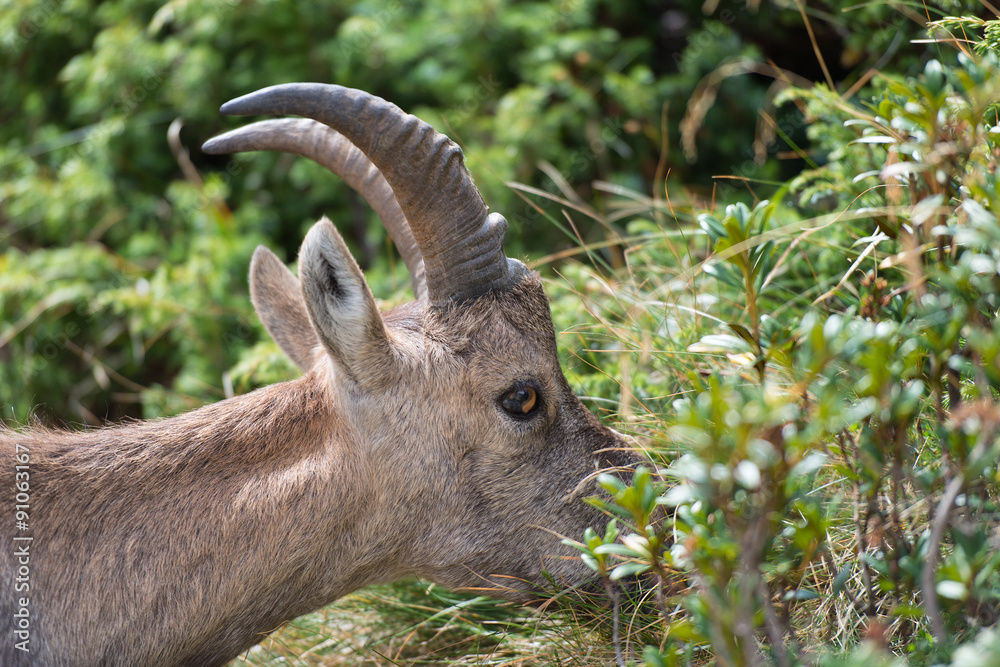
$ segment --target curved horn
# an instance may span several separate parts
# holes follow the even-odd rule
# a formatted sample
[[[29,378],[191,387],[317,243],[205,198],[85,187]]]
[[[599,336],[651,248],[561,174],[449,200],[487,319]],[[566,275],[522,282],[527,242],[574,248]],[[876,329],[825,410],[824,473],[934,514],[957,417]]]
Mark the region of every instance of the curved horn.
[[[259,122],[225,133],[206,142],[201,149],[206,153],[221,154],[260,150],[282,151],[306,157],[325,167],[341,178],[364,198],[378,215],[408,268],[415,297],[419,299],[426,297],[426,284],[423,259],[407,220],[384,176],[366,156],[345,137],[326,125],[309,119],[273,119]]]
[[[376,165],[390,185],[412,231],[424,260],[429,300],[435,305],[474,298],[490,290],[506,290],[527,271],[522,263],[505,258],[501,244],[507,224],[502,215],[489,213],[464,164],[462,152],[456,144],[424,122],[383,99],[362,91],[329,84],[295,83],[269,87],[228,102],[219,109],[224,114],[240,115],[263,114],[293,114],[318,120],[344,135]]]

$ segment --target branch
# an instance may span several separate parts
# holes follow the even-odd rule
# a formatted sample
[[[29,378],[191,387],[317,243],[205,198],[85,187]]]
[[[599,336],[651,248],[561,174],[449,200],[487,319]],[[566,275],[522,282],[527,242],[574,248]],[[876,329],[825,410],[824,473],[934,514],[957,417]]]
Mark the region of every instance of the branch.
[[[935,583],[936,563],[941,540],[953,505],[964,485],[964,477],[958,476],[950,481],[942,498],[937,507],[937,511],[929,539],[927,558],[921,576],[921,586],[923,590],[925,601],[925,610],[931,624],[932,633],[939,644],[946,642],[948,638],[938,604]]]

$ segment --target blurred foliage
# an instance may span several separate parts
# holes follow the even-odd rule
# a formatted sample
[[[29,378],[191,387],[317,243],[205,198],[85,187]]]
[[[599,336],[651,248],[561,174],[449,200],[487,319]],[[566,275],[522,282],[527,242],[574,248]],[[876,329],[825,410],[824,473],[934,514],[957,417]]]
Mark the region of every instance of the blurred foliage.
[[[161,416],[286,376],[291,370],[264,339],[246,298],[244,277],[254,245],[265,242],[291,262],[307,226],[324,213],[338,221],[380,296],[394,295],[407,280],[383,233],[359,198],[316,165],[284,155],[205,156],[196,148],[205,139],[243,121],[219,116],[220,103],[252,90],[284,81],[328,81],[370,90],[427,119],[459,140],[488,202],[511,220],[507,249],[514,255],[562,249],[624,231],[582,220],[575,231],[549,221],[510,181],[560,192],[552,174],[604,212],[608,196],[592,184],[604,182],[650,192],[662,166],[709,199],[716,173],[767,180],[794,173],[798,160],[767,160],[805,137],[795,108],[773,108],[772,99],[786,73],[818,64],[808,43],[800,38],[802,15],[794,3],[568,0],[547,1],[291,2],[287,0],[55,1],[9,0],[0,16],[0,97],[0,248],[11,271],[0,292],[0,348],[3,419],[21,423],[34,411],[40,418],[96,423],[128,416]],[[919,53],[899,54],[899,40],[918,33],[924,16],[901,3],[853,7],[843,0],[808,7],[809,19],[838,79],[854,81],[888,54],[904,72],[919,64]],[[756,114],[762,104],[785,130],[777,138]],[[730,188],[728,198],[747,198],[742,189]],[[847,29],[857,18],[865,31]],[[614,247],[601,257],[616,262]]]

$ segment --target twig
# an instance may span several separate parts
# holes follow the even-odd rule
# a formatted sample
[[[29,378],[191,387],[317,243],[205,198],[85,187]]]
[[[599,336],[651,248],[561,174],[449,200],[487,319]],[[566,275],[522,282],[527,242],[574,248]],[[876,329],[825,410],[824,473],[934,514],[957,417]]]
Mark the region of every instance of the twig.
[[[759,574],[755,568],[752,572],[748,567],[743,573],[743,578],[740,604],[741,608],[733,624],[733,632],[740,645],[743,655],[743,664],[751,667],[759,664],[758,654],[754,629],[753,591],[755,587],[751,583],[751,578],[759,578]]]
[[[938,643],[945,643],[948,638],[937,600],[935,577],[936,564],[940,546],[951,511],[958,496],[964,487],[966,480],[960,471],[948,484],[944,494],[937,506],[928,543],[928,553],[921,575],[921,586],[925,600],[925,611],[930,621],[933,635]],[[993,429],[987,428],[981,434],[976,444],[964,461],[976,461],[983,456],[984,449],[992,444]]]
[[[776,659],[778,667],[790,667],[788,650],[780,623],[772,604],[770,594],[762,577],[757,574],[757,594],[760,599],[764,613],[765,625],[772,647],[772,653]]]
[[[932,633],[939,644],[945,643],[948,638],[941,614],[937,599],[935,580],[936,563],[941,540],[947,523],[951,508],[964,485],[964,478],[960,475],[950,481],[942,498],[937,507],[936,515],[929,538],[928,553],[921,576],[921,586],[923,590],[925,601],[925,610],[931,624]]]
[[[755,612],[753,608],[754,599],[764,589],[763,576],[760,570],[760,558],[765,537],[768,533],[768,517],[773,506],[763,508],[751,526],[747,524],[747,530],[741,541],[742,553],[740,559],[743,577],[743,587],[741,599],[743,607],[741,617],[737,617],[732,631],[742,645],[744,664],[750,666],[760,664],[760,657],[756,648],[757,643],[754,634],[754,622]],[[770,627],[771,618],[766,618],[768,634],[776,649],[780,650],[785,645],[779,629]],[[769,602],[769,598],[761,602],[766,606]],[[774,638],[773,631],[777,631],[777,643]],[[786,663],[779,663],[781,667],[787,667]]]
[[[134,392],[140,393],[144,392],[147,388],[122,375],[113,368],[97,357],[91,352],[76,345],[73,341],[67,340],[65,344],[68,349],[87,363],[100,368],[120,384]]]
[[[670,618],[665,603],[665,599],[663,591],[663,575],[659,571],[656,576],[655,593],[655,598],[657,606],[665,622],[669,624]]]
[[[861,514],[861,488],[856,482],[854,488],[856,495],[854,518],[856,530],[857,553],[861,571],[862,580],[866,595],[867,607],[863,612],[869,617],[875,615],[875,605],[871,574],[868,566],[864,559],[867,549],[867,542],[865,537],[868,515],[863,518]]]
[[[169,126],[167,135],[168,145],[175,158],[178,165],[186,179],[196,186],[200,191],[204,186],[204,182],[197,169],[191,160],[188,151],[183,145],[180,138],[180,132],[184,122],[178,117]]]
[[[621,648],[620,637],[620,599],[618,590],[606,576],[604,582],[606,593],[612,602],[613,610],[613,626],[612,639],[615,652],[616,660],[618,667],[626,667],[626,665]]]
[[[799,10],[807,31],[812,47],[823,72],[827,83],[832,93],[836,91],[836,87],[824,58],[821,52],[812,27],[801,0],[796,0],[796,4]]]
[[[708,627],[709,639],[715,656],[721,665],[733,665],[737,664],[730,651],[731,646],[726,636],[719,632],[718,624],[709,622]],[[708,607],[711,614],[718,619],[723,619],[726,615],[725,611],[720,607],[707,580],[702,574],[696,571],[692,574],[704,593],[703,599]]]

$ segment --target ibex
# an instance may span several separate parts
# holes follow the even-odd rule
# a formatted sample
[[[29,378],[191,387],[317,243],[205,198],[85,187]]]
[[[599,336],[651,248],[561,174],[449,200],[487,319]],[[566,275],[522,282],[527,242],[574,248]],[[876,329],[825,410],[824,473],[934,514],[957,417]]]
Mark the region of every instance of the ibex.
[[[360,270],[332,223],[324,219],[311,228],[301,247],[297,279],[274,254],[260,246],[250,266],[251,297],[259,317],[278,344],[304,372],[299,379],[260,389],[176,417],[75,432],[32,427],[0,431],[3,454],[2,507],[20,515],[3,520],[2,665],[218,665],[234,658],[286,622],[367,585],[415,575],[452,588],[470,588],[528,603],[548,576],[569,585],[583,584],[590,572],[557,537],[575,536],[608,520],[579,497],[590,491],[595,469],[627,466],[633,461],[622,440],[595,418],[571,391],[560,369],[548,303],[538,276],[502,251],[506,219],[488,211],[455,144],[427,124],[375,95],[334,85],[288,84],[257,91],[223,105],[224,114],[290,114],[306,118],[261,121],[218,137],[204,145],[208,153],[270,149],[296,153],[322,163],[358,190],[377,210],[410,270],[416,300],[381,314]]]

